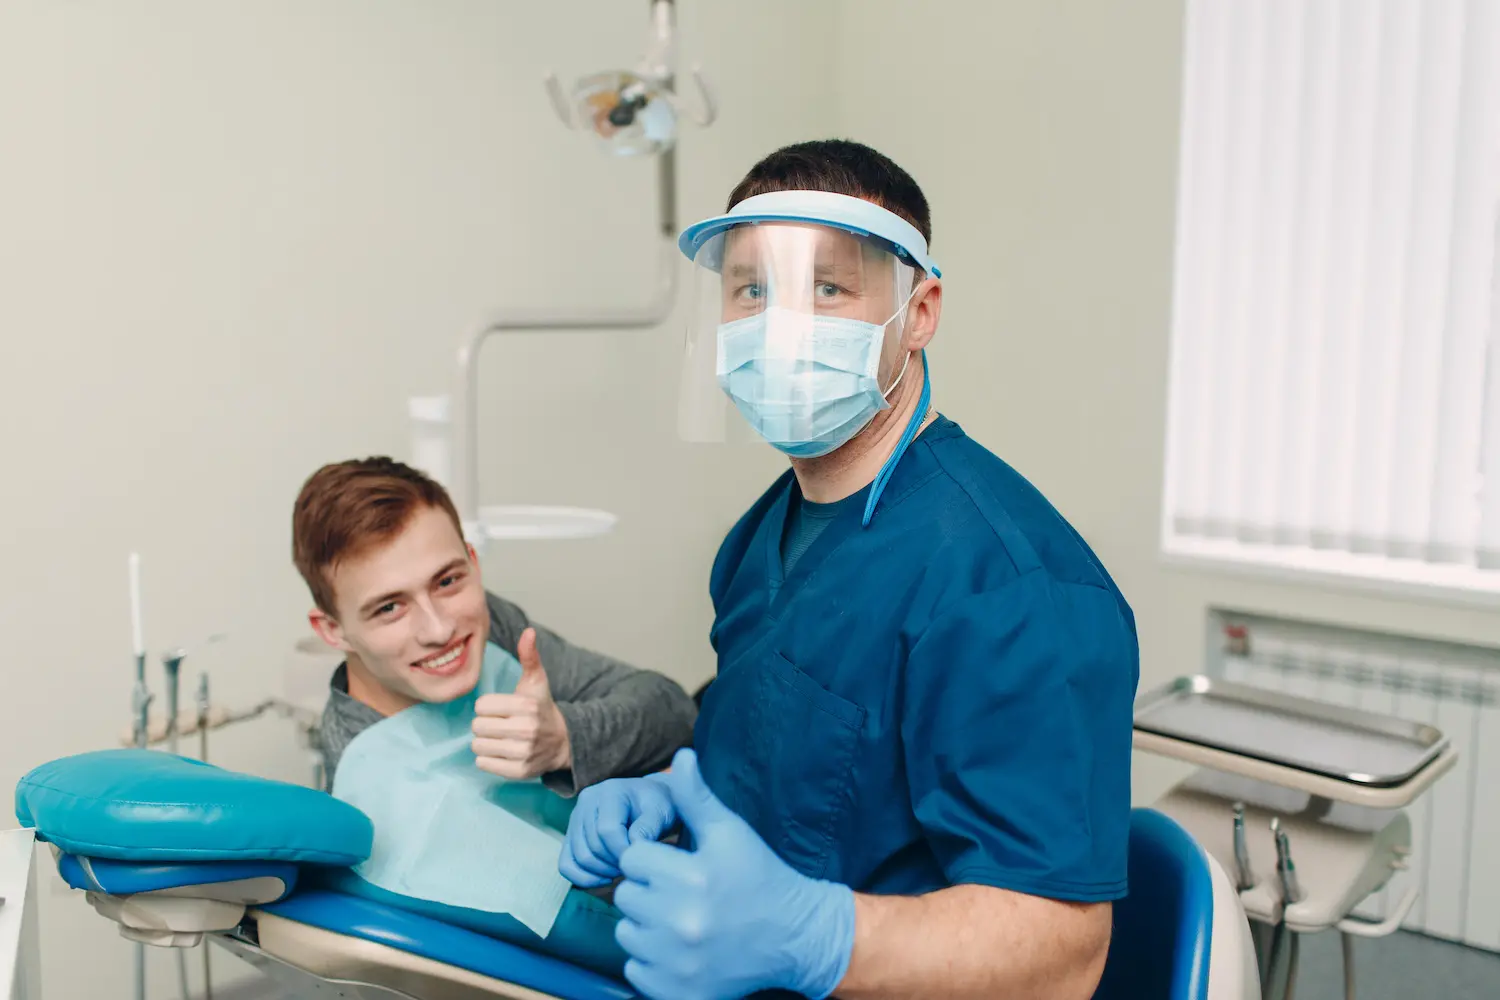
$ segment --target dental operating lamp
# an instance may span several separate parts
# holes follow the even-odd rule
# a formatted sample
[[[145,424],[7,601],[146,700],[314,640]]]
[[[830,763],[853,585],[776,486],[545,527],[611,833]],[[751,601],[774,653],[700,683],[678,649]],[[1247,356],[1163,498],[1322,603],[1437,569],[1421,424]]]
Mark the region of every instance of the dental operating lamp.
[[[600,72],[581,78],[568,94],[551,73],[544,82],[556,115],[568,127],[591,133],[604,150],[618,156],[650,155],[657,157],[658,257],[654,292],[645,303],[606,309],[517,311],[502,316],[464,338],[458,351],[453,492],[467,539],[480,552],[490,539],[581,537],[610,531],[615,517],[607,512],[561,507],[481,506],[478,470],[478,362],[482,347],[492,335],[528,331],[586,331],[651,329],[669,317],[677,292],[675,143],[679,119],[686,117],[707,128],[717,116],[715,99],[698,69],[691,71],[698,99],[692,108],[687,107],[676,92],[675,1],[650,0],[651,33],[648,51],[635,70]]]

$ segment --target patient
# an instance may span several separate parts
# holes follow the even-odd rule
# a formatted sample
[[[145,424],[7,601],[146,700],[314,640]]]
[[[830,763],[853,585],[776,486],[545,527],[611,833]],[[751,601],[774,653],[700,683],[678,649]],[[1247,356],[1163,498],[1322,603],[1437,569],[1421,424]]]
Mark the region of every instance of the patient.
[[[488,807],[479,804],[486,787],[525,793],[529,786],[544,800],[532,814],[564,827],[571,804],[561,799],[610,777],[641,775],[667,766],[675,750],[691,742],[695,702],[674,681],[570,644],[529,620],[520,608],[483,589],[476,554],[464,544],[456,511],[444,488],[418,471],[384,457],[334,463],[320,469],[303,486],[293,512],[293,560],[312,594],[311,626],[346,658],[331,677],[330,694],[320,723],[326,789],[340,794],[335,779],[346,750],[363,732],[419,703],[463,712],[460,742],[473,767],[513,781],[536,778],[556,796],[534,785],[509,786],[492,778],[446,802],[460,812]],[[612,935],[618,912],[593,896],[571,889],[545,939],[505,913],[437,904],[413,905],[409,895],[390,901],[618,976],[625,960]],[[515,679],[495,693],[481,693],[469,708],[482,674],[491,681],[502,659]],[[338,888],[379,899],[386,892],[350,873],[335,873]],[[376,822],[376,853],[406,844],[382,844],[382,822]],[[420,771],[407,775],[408,786],[423,783]]]
[[[293,558],[316,604],[308,617],[317,634],[347,657],[333,674],[319,733],[328,790],[345,747],[355,736],[377,721],[418,702],[448,702],[470,693],[478,679],[487,640],[519,659],[526,673],[514,694],[480,698],[474,729],[478,766],[509,779],[537,777],[559,794],[570,795],[604,779],[664,769],[677,749],[690,743],[697,706],[674,681],[573,645],[543,627],[532,625],[521,608],[483,589],[476,557],[463,542],[456,511],[444,487],[416,470],[384,457],[325,465],[303,485],[293,515]]]

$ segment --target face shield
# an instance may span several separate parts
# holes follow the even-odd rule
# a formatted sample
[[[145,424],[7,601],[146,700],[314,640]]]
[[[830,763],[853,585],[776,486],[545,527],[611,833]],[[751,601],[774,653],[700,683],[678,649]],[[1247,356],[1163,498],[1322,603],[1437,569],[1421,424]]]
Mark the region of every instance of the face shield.
[[[865,427],[884,408],[909,367],[911,354],[903,347],[908,302],[924,271],[936,274],[915,229],[894,214],[861,199],[818,192],[779,192],[745,200],[729,215],[698,224],[684,233],[679,245],[695,264],[680,394],[679,432],[688,441],[764,440],[794,457],[816,457],[834,451]]]

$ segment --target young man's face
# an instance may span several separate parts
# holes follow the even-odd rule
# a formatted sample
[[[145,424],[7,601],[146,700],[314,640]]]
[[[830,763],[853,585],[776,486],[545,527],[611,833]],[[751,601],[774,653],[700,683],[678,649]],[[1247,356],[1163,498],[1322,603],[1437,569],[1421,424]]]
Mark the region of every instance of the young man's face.
[[[311,612],[312,624],[327,641],[350,654],[351,690],[361,669],[390,697],[374,707],[389,714],[418,702],[447,702],[470,693],[478,679],[489,628],[489,616],[476,558],[445,513],[436,507],[421,507],[391,541],[341,561],[331,573],[336,615]]]

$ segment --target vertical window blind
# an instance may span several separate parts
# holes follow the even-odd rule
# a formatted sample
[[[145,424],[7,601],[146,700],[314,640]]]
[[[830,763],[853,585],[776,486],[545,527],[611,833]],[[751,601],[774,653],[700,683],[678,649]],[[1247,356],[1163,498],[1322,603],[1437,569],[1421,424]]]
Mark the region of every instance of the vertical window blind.
[[[1500,364],[1491,356],[1497,319],[1497,142],[1500,138],[1500,0],[1189,0],[1183,89],[1163,545],[1174,554],[1500,592]]]

